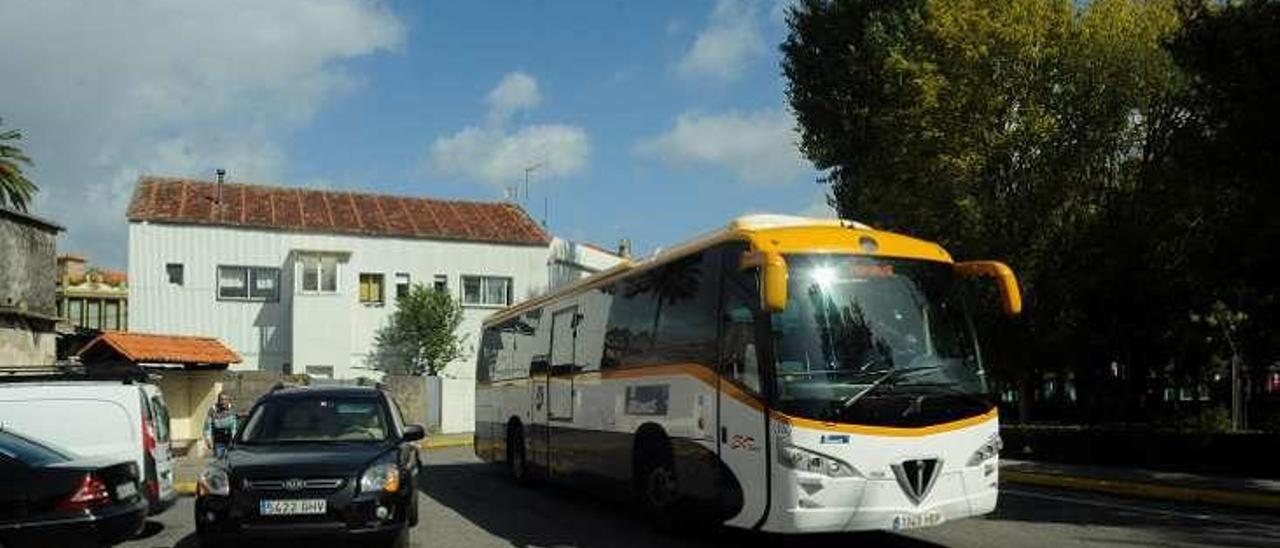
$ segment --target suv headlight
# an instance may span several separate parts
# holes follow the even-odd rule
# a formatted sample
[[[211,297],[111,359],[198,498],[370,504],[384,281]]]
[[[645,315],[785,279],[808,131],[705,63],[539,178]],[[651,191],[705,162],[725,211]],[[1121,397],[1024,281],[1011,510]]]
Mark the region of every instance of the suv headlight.
[[[998,455],[1003,446],[1002,439],[998,433],[992,435],[987,441],[974,452],[968,462],[968,466],[975,466]]]
[[[854,477],[860,474],[850,465],[838,459],[820,454],[804,449],[790,445],[779,445],[778,461],[786,468],[820,474],[833,478]]]
[[[217,466],[209,466],[201,474],[198,481],[198,486],[201,494],[224,496],[228,496],[230,491],[230,483],[228,474],[226,470]]]
[[[391,463],[374,464],[366,469],[362,475],[360,481],[360,492],[374,492],[379,491],[394,492],[399,489],[400,475],[398,468],[395,464]]]

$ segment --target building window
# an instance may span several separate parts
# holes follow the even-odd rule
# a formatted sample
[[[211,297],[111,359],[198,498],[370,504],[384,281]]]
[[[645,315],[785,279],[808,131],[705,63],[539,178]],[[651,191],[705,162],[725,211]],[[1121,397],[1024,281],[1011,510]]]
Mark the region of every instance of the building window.
[[[462,276],[463,293],[463,304],[468,305],[497,306],[506,306],[511,304],[512,296],[512,279],[505,277],[477,276]]]
[[[101,325],[101,314],[100,301],[95,299],[87,300],[86,313],[86,318],[85,327],[92,329],[99,329]]]
[[[225,300],[265,301],[273,302],[279,299],[279,268],[263,267],[218,266],[218,299]]]
[[[302,291],[312,293],[337,293],[338,264],[337,257],[330,255],[303,255],[300,260],[302,275]]]
[[[118,301],[110,300],[104,302],[104,329],[111,330],[118,330],[122,328],[119,321],[119,306]]]
[[[169,284],[181,286],[184,285],[184,268],[182,263],[168,263],[165,267]]]
[[[84,299],[72,298],[68,299],[67,310],[67,317],[71,324],[77,327],[84,327],[83,307]]]
[[[410,290],[411,284],[411,279],[409,273],[395,273],[396,295],[397,299],[407,296]]]
[[[305,369],[307,376],[329,379],[333,379],[334,370],[334,366],[326,366],[308,365]]]
[[[384,275],[380,273],[361,273],[359,276],[359,299],[361,303],[376,304],[382,304],[384,301]]]
[[[441,274],[439,275],[435,275],[433,283],[433,289],[437,291],[447,291],[448,286],[447,279],[446,275]]]

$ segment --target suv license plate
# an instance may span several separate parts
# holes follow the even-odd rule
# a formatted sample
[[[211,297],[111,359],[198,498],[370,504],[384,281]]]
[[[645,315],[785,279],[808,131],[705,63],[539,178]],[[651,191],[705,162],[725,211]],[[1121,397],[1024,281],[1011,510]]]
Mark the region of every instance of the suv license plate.
[[[288,500],[260,500],[260,515],[313,515],[326,513],[326,499],[292,499]]]
[[[914,514],[900,514],[895,516],[891,527],[895,530],[904,530],[935,526],[940,524],[944,521],[941,513],[936,511]]]

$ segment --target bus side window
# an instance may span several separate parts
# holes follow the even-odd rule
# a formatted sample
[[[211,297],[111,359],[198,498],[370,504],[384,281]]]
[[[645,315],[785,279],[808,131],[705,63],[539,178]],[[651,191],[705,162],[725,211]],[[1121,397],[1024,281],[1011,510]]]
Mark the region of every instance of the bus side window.
[[[722,374],[757,393],[762,393],[755,341],[754,312],[749,301],[733,288],[731,281],[726,287],[722,347],[721,351],[722,361]]]

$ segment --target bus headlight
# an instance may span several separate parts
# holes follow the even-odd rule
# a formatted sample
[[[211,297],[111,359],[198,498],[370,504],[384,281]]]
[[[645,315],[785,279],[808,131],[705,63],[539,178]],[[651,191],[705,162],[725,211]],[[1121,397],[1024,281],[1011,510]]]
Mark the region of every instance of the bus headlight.
[[[1002,439],[998,433],[992,435],[984,444],[975,451],[968,462],[968,466],[975,466],[997,456],[1003,446]]]
[[[850,465],[838,459],[820,454],[804,449],[790,445],[779,445],[778,461],[785,467],[796,470],[820,474],[833,478],[854,477],[860,474]]]

